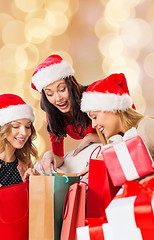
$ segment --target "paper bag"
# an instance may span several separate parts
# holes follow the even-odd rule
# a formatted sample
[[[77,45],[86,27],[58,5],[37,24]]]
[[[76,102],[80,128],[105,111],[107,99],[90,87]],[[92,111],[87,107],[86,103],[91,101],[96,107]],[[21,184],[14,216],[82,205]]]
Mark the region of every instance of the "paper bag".
[[[75,176],[76,177],[58,176],[54,173],[53,176],[34,176],[30,177],[30,192],[29,200],[30,198],[29,205],[29,240],[56,240],[60,239],[61,230],[62,224],[62,218],[64,198],[66,193],[69,189],[70,185],[75,182],[79,181],[79,177]]]
[[[77,239],[76,230],[77,227],[81,227],[85,225],[85,201],[86,189],[86,185],[83,183],[80,184],[76,183],[71,185],[69,190],[68,193],[68,199],[64,215],[63,216],[63,222],[61,234],[61,240],[75,240]],[[65,206],[65,201],[64,204]]]

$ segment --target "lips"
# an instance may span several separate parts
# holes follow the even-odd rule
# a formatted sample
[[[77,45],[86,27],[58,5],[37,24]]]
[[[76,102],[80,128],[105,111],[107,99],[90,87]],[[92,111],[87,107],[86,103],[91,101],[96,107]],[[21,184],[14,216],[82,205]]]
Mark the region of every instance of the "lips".
[[[67,108],[68,104],[68,102],[67,101],[57,104],[58,107],[62,109],[63,109]]]

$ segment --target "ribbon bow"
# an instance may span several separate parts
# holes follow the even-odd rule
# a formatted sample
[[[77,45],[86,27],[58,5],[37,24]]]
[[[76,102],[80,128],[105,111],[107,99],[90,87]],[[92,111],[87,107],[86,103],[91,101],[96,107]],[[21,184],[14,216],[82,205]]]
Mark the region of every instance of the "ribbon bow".
[[[102,150],[109,148],[109,147],[114,145],[123,141],[125,141],[129,139],[138,135],[137,133],[137,129],[134,127],[132,127],[132,128],[125,132],[124,136],[122,136],[118,134],[113,136],[108,139],[108,144],[104,146],[102,146]]]

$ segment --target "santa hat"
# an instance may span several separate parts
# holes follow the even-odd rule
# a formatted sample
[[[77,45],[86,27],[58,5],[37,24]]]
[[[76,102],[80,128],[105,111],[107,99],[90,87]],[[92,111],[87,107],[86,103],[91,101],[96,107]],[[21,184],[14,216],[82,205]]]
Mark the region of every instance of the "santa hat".
[[[33,122],[35,118],[33,111],[33,109],[31,105],[25,103],[22,98],[16,95],[12,94],[4,94],[0,95],[0,126],[2,126],[12,121],[14,121],[18,119],[22,119],[26,118],[31,120],[31,122]]]
[[[104,79],[100,80],[97,81],[91,84],[83,94],[83,96],[81,100],[81,109],[83,112],[94,111],[108,111],[108,112],[116,110],[123,111],[131,107],[135,108],[134,103],[133,105],[132,101],[128,88],[125,76],[122,72],[118,74],[113,74]]]
[[[59,55],[50,55],[49,57],[45,59],[42,63],[39,64],[32,76],[32,80],[31,85],[32,88],[41,92],[43,88],[52,83],[58,80],[69,76],[74,74],[74,71],[70,64],[62,59]]]

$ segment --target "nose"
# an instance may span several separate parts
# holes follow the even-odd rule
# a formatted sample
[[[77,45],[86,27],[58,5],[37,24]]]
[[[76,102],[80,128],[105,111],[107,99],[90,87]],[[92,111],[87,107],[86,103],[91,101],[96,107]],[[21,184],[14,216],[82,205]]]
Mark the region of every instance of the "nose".
[[[60,93],[56,93],[56,101],[60,101],[62,98],[61,94]]]
[[[20,133],[23,135],[27,135],[27,132],[25,127],[23,126],[21,126],[20,129]]]
[[[97,125],[95,121],[93,119],[92,121],[92,128],[96,128]]]

